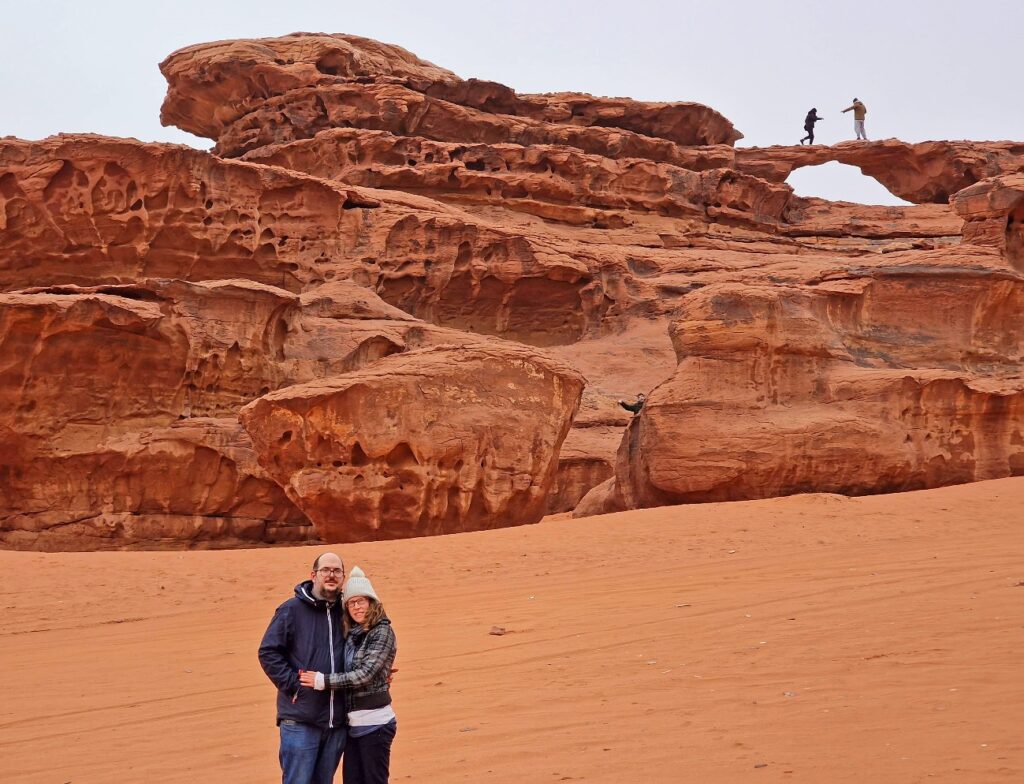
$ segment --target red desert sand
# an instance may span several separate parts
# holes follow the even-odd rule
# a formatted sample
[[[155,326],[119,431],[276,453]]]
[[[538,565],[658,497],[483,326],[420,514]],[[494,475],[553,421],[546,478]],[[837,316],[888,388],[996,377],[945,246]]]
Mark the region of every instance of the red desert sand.
[[[342,545],[345,563],[367,569],[395,622],[401,646],[394,692],[400,727],[393,756],[394,782],[1019,782],[1024,780],[1024,668],[1024,478],[1014,478],[920,492],[858,498],[806,495],[763,501],[670,507],[443,537]],[[259,669],[255,651],[268,619],[323,546],[231,551],[50,553],[0,552],[2,582],[0,780],[12,782],[273,782],[279,780],[272,687]]]

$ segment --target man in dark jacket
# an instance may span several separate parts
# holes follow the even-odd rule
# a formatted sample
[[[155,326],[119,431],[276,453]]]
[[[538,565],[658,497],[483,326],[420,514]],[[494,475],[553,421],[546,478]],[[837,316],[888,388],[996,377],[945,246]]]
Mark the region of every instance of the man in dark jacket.
[[[341,693],[300,688],[299,673],[303,670],[331,673],[343,672],[344,637],[340,596],[345,575],[342,560],[335,553],[323,553],[314,561],[310,578],[295,587],[295,596],[278,607],[259,647],[259,660],[264,671],[277,688],[277,722],[280,733],[280,760],[283,784],[331,784],[343,753],[347,734],[344,701]]]

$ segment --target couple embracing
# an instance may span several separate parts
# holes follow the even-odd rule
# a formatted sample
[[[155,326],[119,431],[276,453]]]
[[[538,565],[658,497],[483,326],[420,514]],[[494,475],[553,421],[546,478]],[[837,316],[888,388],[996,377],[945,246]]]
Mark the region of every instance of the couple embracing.
[[[259,647],[259,660],[264,671],[277,688],[277,722],[280,734],[280,760],[283,784],[330,784],[344,754],[343,777],[345,784],[387,784],[389,775],[390,752],[397,726],[388,688],[397,648],[395,634],[370,581],[359,567],[354,567],[346,583],[343,560],[335,553],[323,553],[314,561],[310,578],[295,587],[295,596],[278,607]]]

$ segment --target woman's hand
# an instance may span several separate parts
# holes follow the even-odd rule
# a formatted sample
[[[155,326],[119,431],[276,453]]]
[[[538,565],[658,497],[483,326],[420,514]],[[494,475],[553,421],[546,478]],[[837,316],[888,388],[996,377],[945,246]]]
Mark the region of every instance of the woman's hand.
[[[313,671],[300,670],[299,675],[300,683],[304,686],[312,688],[316,688],[317,683],[317,679],[320,673]]]

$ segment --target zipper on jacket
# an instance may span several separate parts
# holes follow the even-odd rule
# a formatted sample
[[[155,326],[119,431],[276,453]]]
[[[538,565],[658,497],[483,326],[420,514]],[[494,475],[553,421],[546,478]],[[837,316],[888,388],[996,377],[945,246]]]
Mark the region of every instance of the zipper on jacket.
[[[331,663],[330,668],[330,675],[335,673],[334,667],[335,657],[333,641],[333,623],[331,617],[331,606],[328,604],[326,608],[329,636],[329,647]],[[334,728],[334,698],[335,690],[328,687],[329,695],[329,728]]]

